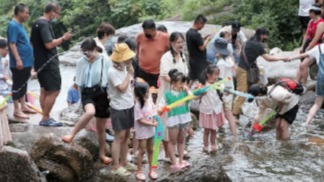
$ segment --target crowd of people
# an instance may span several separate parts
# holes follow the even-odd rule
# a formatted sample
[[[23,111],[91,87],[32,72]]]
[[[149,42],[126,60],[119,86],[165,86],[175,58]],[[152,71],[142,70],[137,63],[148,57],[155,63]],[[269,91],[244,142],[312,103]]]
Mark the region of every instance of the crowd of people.
[[[101,162],[108,165],[113,162],[112,173],[121,176],[129,176],[131,171],[137,171],[135,177],[140,180],[147,179],[142,169],[143,156],[146,152],[150,166],[152,161],[154,129],[158,124],[154,116],[162,113],[162,108],[192,94],[194,89],[214,84],[225,77],[230,79],[219,87],[220,89],[211,89],[193,99],[199,100],[199,126],[204,129],[203,142],[203,149],[206,153],[217,150],[216,135],[228,121],[232,136],[237,136],[237,127],[245,97],[234,95],[224,91],[224,88],[252,94],[260,107],[254,123],[258,123],[267,107],[276,110],[276,135],[278,139],[289,139],[289,126],[295,121],[299,106],[299,96],[307,90],[303,88],[307,81],[309,65],[316,61],[319,68],[316,89],[317,98],[307,117],[305,125],[309,124],[324,100],[324,59],[324,47],[321,43],[324,31],[324,21],[321,17],[322,11],[319,2],[301,1],[300,19],[305,32],[300,55],[286,57],[271,55],[266,52],[264,46],[270,32],[264,27],[256,29],[254,36],[247,39],[241,29],[240,21],[225,23],[217,34],[202,37],[199,31],[203,29],[207,21],[206,17],[198,14],[192,26],[184,35],[179,32],[168,33],[167,27],[161,26],[157,27],[153,20],[147,20],[142,23],[143,32],[139,33],[135,40],[121,34],[114,46],[106,50],[106,44],[116,32],[110,23],[102,23],[97,29],[97,38],[84,38],[81,45],[82,56],[77,64],[74,84],[69,91],[67,102],[71,105],[76,103],[81,97],[81,104],[84,112],[69,135],[63,136],[62,140],[67,143],[71,142],[80,130],[90,123],[96,128],[99,147],[99,157]],[[50,23],[55,22],[60,15],[61,8],[58,4],[51,2],[45,7],[43,16],[36,20],[31,29],[30,39],[22,24],[28,19],[29,13],[28,7],[22,3],[15,6],[13,19],[8,23],[7,40],[0,40],[1,65],[0,83],[2,96],[6,96],[10,91],[8,80],[12,77],[12,97],[14,105],[14,117],[27,118],[35,111],[26,105],[27,82],[34,68],[41,86],[40,103],[43,112],[40,126],[63,126],[49,115],[61,88],[61,80],[57,50],[57,46],[72,38],[72,33],[68,32],[56,39]],[[171,170],[176,171],[190,167],[190,163],[184,160],[185,150],[185,138],[191,127],[190,101],[186,101],[160,116],[164,127],[163,147],[169,161]],[[288,83],[268,85],[260,80],[257,59],[260,55],[268,62],[281,61],[287,62],[300,58],[305,58],[300,65],[296,81],[290,80],[294,84],[301,85],[303,92],[297,93],[290,89]],[[110,118],[115,137],[112,146],[112,158],[106,156],[105,148],[106,142],[106,123]],[[128,143],[132,130],[134,130],[134,139],[133,153],[138,156],[137,166],[128,161]],[[1,128],[8,128],[4,111],[5,105],[0,105]],[[151,165],[148,176],[153,180],[159,177]],[[0,146],[12,137],[6,132],[7,137],[0,141]],[[188,60],[183,51],[186,44],[189,55]],[[9,60],[6,55],[9,47]]]

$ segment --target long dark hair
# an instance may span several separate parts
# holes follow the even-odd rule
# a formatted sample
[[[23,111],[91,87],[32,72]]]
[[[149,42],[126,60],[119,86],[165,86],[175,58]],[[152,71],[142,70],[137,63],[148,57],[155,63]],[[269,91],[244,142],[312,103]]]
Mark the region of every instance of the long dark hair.
[[[269,31],[265,28],[258,28],[255,33],[255,35],[250,38],[250,40],[257,41],[261,41],[261,35],[268,35],[269,33]]]
[[[176,63],[175,56],[175,51],[172,47],[171,44],[172,42],[176,42],[179,38],[183,38],[181,39],[185,40],[183,35],[179,32],[173,32],[170,36],[169,40],[170,42],[170,50],[173,57],[173,63]],[[184,58],[183,57],[183,53],[184,52],[180,51],[180,56],[183,62],[185,62]]]
[[[81,50],[84,51],[91,51],[95,50],[101,53],[102,53],[103,50],[99,47],[97,45],[94,39],[89,37],[87,38],[85,38],[81,44]]]
[[[170,84],[171,84],[175,83],[179,81],[184,82],[188,81],[187,80],[186,76],[181,72],[180,72],[176,69],[171,69],[168,74],[170,78],[171,82],[170,80]]]
[[[147,83],[143,82],[136,82],[134,91],[135,95],[138,99],[138,100],[140,103],[141,108],[143,108],[145,104],[145,96],[147,92],[149,89],[149,85]]]
[[[208,75],[212,74],[216,72],[220,73],[218,72],[220,71],[219,69],[215,64],[211,64],[207,66],[207,67],[202,73],[200,77],[200,80],[198,80],[202,83],[200,84],[206,84],[206,83],[208,79]]]

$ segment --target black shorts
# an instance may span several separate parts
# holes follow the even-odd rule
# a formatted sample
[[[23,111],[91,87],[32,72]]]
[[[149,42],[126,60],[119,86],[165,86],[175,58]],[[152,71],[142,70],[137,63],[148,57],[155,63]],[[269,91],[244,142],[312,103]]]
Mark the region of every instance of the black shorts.
[[[158,88],[157,85],[157,81],[159,77],[159,74],[154,74],[148,73],[144,71],[140,68],[138,66],[138,75],[137,75],[138,77],[143,79],[144,80],[148,83],[150,87],[153,86],[156,88]]]
[[[277,114],[276,118],[280,118],[284,119],[290,124],[292,124],[296,118],[298,112],[299,106],[298,104],[296,105],[291,109],[282,115]]]
[[[58,69],[51,69],[47,70],[41,70],[37,75],[40,85],[41,88],[44,88],[45,91],[57,91],[61,90],[61,79],[60,70]]]
[[[134,127],[134,107],[130,107],[132,108],[122,110],[118,110],[111,108],[110,109],[111,114],[112,126],[114,131],[119,131],[132,128]]]
[[[13,100],[17,100],[21,98],[26,94],[27,90],[27,82],[30,77],[31,67],[25,67],[27,68],[23,68],[23,70],[18,70],[15,68],[11,68],[13,84],[12,87],[12,96]]]
[[[202,73],[207,67],[210,63],[206,62],[208,61],[202,62],[204,61],[199,62],[189,61],[189,74],[190,80],[197,80],[201,81],[200,78],[201,80]]]
[[[310,19],[310,17],[307,17],[299,16],[300,23],[302,28],[305,29],[307,29]]]
[[[109,103],[108,96],[106,92],[105,92],[100,95],[94,98],[91,98],[93,97],[82,94],[81,97],[81,102],[83,106],[83,107],[88,104],[93,104],[95,108],[95,117],[100,118],[109,118],[110,114],[109,107]]]

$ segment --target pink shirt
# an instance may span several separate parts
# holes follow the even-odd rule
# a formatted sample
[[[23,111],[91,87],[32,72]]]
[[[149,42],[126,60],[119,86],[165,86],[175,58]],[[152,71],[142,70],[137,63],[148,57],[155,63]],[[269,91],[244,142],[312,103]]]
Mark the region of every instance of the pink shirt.
[[[148,100],[145,104],[143,108],[141,108],[140,102],[136,100],[134,112],[135,114],[135,126],[134,126],[136,134],[136,139],[147,139],[153,137],[155,131],[155,127],[154,126],[150,126],[144,125],[139,122],[140,119],[144,119],[153,123],[154,119],[153,117],[156,113],[156,108],[152,101],[150,100]]]

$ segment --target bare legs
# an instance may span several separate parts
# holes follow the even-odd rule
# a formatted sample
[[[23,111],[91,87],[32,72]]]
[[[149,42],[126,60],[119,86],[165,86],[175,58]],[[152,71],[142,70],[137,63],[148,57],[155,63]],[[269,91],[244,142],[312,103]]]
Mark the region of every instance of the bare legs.
[[[130,133],[130,129],[124,129],[126,130],[116,131],[115,132],[115,137],[114,141],[112,145],[112,153],[114,165],[113,166],[113,170],[117,170],[120,166],[126,166],[127,164],[128,145],[127,143]]]
[[[43,112],[43,116],[42,120],[48,120],[50,117],[50,113],[54,104],[56,99],[60,92],[59,90],[57,91],[45,91],[44,88],[41,88],[40,99],[40,104]]]
[[[322,97],[318,96],[318,98],[317,96],[314,104],[311,109],[310,109],[308,114],[307,117],[305,124],[307,125],[310,124],[311,121],[316,113],[321,107],[323,103],[324,99],[324,97]]]
[[[285,119],[281,118],[277,118],[276,121],[276,138],[279,140],[288,140],[289,138],[289,124]]]
[[[177,143],[177,147],[179,156],[179,161],[180,165],[183,161],[184,151],[184,141],[187,130],[185,129],[173,128],[169,128],[168,131],[169,131],[169,135],[168,150],[169,157],[171,158],[172,165],[176,165],[177,163],[175,155],[175,146]]]
[[[207,152],[208,152],[209,148],[209,144],[210,142],[212,152],[217,150],[216,140],[216,136],[217,134],[216,130],[209,129],[205,128],[204,130],[204,134],[203,138],[204,146],[203,150]]]
[[[67,135],[63,137],[63,141],[67,143],[70,143],[78,132],[85,127],[94,116],[95,114],[95,108],[93,104],[88,104],[84,106],[85,112],[82,116],[81,116],[79,120],[75,125],[70,135]],[[111,161],[111,159],[105,156],[105,144],[106,146],[105,137],[105,129],[107,118],[96,118],[97,135],[99,146],[99,156],[101,161],[105,164],[109,164]]]
[[[307,82],[308,75],[309,71],[309,67],[313,62],[314,64],[315,59],[311,59],[308,57],[304,59],[301,63],[299,67],[299,72],[298,70],[297,76],[296,78],[298,82],[300,82],[305,85]]]

